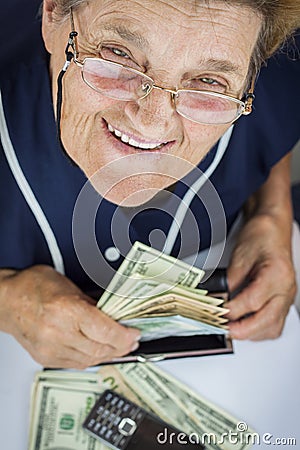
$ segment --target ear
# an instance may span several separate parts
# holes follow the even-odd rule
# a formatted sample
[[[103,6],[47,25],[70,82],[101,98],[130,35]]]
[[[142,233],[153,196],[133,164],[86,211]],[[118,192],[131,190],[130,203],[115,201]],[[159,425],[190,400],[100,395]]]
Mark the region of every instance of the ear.
[[[56,2],[53,0],[44,0],[43,3],[42,26],[42,34],[46,49],[51,54],[53,50],[54,32],[57,26],[57,22],[55,19]]]

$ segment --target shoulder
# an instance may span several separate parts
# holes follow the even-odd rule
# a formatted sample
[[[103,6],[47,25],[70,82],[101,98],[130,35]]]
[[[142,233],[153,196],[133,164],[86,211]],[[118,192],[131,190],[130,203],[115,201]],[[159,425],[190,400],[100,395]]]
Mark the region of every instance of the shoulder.
[[[254,105],[253,112],[248,116],[242,117],[235,125],[231,143],[231,147],[236,147],[239,155],[244,154],[246,158],[266,167],[270,168],[286,154],[291,150],[300,137],[299,124],[300,78],[300,39],[296,38],[296,45],[283,50],[270,59],[266,66],[262,68],[256,84]]]
[[[34,115],[36,120],[36,111],[52,111],[49,106],[51,102],[50,83],[48,66],[49,58],[44,46],[41,34],[41,19],[37,16],[38,4],[36,0],[22,3],[18,0],[13,0],[11,5],[8,1],[0,7],[1,17],[2,29],[0,26],[0,81],[1,103],[9,130],[15,132],[20,129],[26,128],[30,119]],[[19,11],[20,15],[12,14],[13,7]],[[19,24],[22,19],[23,27]]]
[[[31,36],[33,39],[33,30],[40,24],[39,11],[41,0],[30,0],[30,2],[22,0],[10,0],[9,2],[5,1],[1,2],[0,11],[0,68],[18,59],[28,56],[36,46],[33,40],[29,41]]]
[[[9,2],[2,2],[0,9],[0,72],[0,85],[2,89],[12,81],[15,83],[21,76],[21,72],[28,71],[32,68],[47,64],[48,56],[44,46],[41,31],[41,17],[39,13],[40,0],[33,0],[26,2],[19,0],[12,0]],[[38,70],[32,70],[33,74],[38,76]]]
[[[259,94],[267,96],[268,101],[277,104],[281,101],[284,101],[289,107],[293,107],[295,105],[294,98],[300,98],[300,86],[299,82],[300,72],[300,29],[299,34],[282,49],[280,51],[267,61],[266,65],[261,70],[257,82],[256,90],[257,96],[257,104],[259,101]],[[280,110],[275,112],[280,116]]]

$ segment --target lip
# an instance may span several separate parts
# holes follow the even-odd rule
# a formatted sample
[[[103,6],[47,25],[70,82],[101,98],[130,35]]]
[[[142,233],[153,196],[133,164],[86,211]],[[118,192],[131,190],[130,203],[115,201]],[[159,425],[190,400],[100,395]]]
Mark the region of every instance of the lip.
[[[130,138],[142,144],[154,144],[157,146],[161,145],[161,148],[156,148],[150,149],[152,148],[145,149],[139,148],[122,141],[112,132],[108,128],[108,122],[102,117],[102,122],[105,133],[107,137],[111,140],[113,139],[115,145],[117,145],[120,150],[132,153],[141,153],[145,152],[158,153],[165,151],[175,144],[175,140],[164,143],[160,141],[151,140],[151,139],[147,140],[143,138],[138,137],[130,132],[124,131],[119,127],[115,127],[111,125],[115,129],[119,130],[121,133],[126,135]]]

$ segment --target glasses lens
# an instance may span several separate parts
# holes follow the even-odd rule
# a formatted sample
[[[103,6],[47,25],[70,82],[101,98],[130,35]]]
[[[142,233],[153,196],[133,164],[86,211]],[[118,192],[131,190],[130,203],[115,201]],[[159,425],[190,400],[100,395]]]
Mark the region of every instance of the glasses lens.
[[[111,98],[127,101],[140,99],[148,94],[149,88],[151,91],[151,80],[144,76],[138,72],[128,68],[123,67],[115,63],[95,58],[85,58],[82,71],[84,81],[91,87],[97,91]]]
[[[186,91],[179,91],[179,92],[175,99],[177,112],[183,116],[196,122],[206,124],[223,124],[230,123],[237,119],[242,113],[244,108],[243,103],[227,97],[223,97],[213,93]]]

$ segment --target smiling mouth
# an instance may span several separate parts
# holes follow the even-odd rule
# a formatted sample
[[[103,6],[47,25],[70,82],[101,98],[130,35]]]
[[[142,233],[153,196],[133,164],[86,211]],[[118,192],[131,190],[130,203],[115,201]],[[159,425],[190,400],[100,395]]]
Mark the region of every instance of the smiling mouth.
[[[170,142],[151,142],[141,141],[136,138],[135,139],[121,131],[113,127],[112,125],[105,121],[108,131],[116,138],[123,143],[136,149],[141,150],[159,150],[169,143]]]

